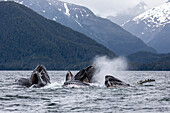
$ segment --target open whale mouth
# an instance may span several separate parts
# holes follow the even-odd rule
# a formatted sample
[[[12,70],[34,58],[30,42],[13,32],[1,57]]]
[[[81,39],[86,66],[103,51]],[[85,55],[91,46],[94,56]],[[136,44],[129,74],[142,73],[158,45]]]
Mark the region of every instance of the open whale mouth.
[[[66,75],[66,81],[72,80],[73,78],[73,76],[71,72],[69,70]]]
[[[34,72],[31,79],[32,81],[32,85],[37,85],[42,86],[46,85],[46,83],[43,78],[43,75],[40,74],[35,72],[35,74]]]
[[[79,81],[75,80],[74,81],[64,82],[63,86],[61,87],[68,88],[79,88],[86,87],[90,86],[90,84]]]
[[[32,84],[38,84],[39,82],[38,74],[36,73],[35,72],[32,76]]]
[[[110,75],[106,75],[105,78],[105,86],[108,87],[112,87],[125,86],[130,86],[130,85],[114,77]]]
[[[32,82],[32,84],[47,85],[45,84],[50,83],[50,77],[49,77],[45,67],[42,65],[38,65],[35,69],[33,73],[31,78]]]

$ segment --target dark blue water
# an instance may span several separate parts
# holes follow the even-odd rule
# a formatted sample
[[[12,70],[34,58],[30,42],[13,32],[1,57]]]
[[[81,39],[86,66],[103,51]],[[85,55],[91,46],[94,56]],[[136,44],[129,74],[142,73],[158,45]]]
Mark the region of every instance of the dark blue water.
[[[159,113],[161,112],[166,113],[170,113],[170,72],[131,72],[127,71],[123,72],[118,72],[116,77],[136,87],[122,88],[108,88],[104,87],[102,83],[97,85],[99,87],[81,88],[74,88],[70,89],[66,88],[62,88],[61,85],[64,81],[66,72],[64,71],[50,71],[48,72],[51,78],[51,84],[43,88],[37,89],[39,88],[23,88],[13,84],[16,80],[22,77],[30,77],[32,71],[0,71],[0,112],[4,113],[9,112],[17,112],[22,113],[27,112],[31,113],[62,112],[78,112],[82,113],[83,112],[102,113],[106,112],[123,113]],[[147,86],[136,86],[136,82],[140,80],[149,79],[147,78],[152,78],[157,81],[151,85]]]

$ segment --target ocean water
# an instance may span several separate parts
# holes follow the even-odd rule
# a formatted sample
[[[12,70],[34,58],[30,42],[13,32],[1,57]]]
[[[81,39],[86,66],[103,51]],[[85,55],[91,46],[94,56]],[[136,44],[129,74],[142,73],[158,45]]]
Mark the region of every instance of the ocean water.
[[[120,113],[170,113],[170,72],[160,71],[161,72],[135,71],[129,71],[117,72],[114,76],[122,80],[127,83],[131,84],[134,87],[126,87],[108,88],[104,87],[103,83],[95,84],[95,87],[77,88],[62,88],[61,86],[65,79],[66,71],[48,71],[48,73],[51,78],[51,84],[42,88],[25,88],[14,84],[15,80],[16,80],[22,77],[28,78],[31,74],[31,71],[0,71],[0,112],[3,113],[28,113],[26,112],[33,113],[63,112],[65,113],[69,112],[74,113],[78,112],[83,113],[81,112],[94,113],[109,113],[107,112]],[[146,79],[151,79],[156,79],[156,82],[146,86],[142,85],[135,85],[138,81]],[[75,75],[76,71],[73,72]]]

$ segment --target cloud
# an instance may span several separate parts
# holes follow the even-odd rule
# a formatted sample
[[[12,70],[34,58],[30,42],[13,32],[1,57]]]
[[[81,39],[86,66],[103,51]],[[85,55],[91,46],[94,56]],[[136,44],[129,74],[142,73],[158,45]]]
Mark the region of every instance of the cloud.
[[[84,6],[88,8],[93,11],[96,15],[104,17],[111,15],[113,16],[117,14],[117,13],[132,7],[136,5],[140,2],[143,1],[151,8],[162,4],[166,2],[168,0],[68,0],[70,1],[66,0],[59,0],[62,1],[73,3],[75,4]]]
[[[143,0],[146,4],[152,8],[163,4],[167,2],[167,0]]]

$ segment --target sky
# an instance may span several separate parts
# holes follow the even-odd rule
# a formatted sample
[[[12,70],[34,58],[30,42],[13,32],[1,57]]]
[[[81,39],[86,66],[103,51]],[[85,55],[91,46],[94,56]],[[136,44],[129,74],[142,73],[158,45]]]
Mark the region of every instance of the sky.
[[[151,8],[164,4],[165,3],[167,3],[165,2],[169,0],[61,0],[59,1],[63,1],[76,4],[79,5],[85,6],[86,7],[93,11],[96,15],[103,17],[112,16],[114,16],[119,12],[123,11],[136,5],[142,1],[146,3],[150,9]]]

